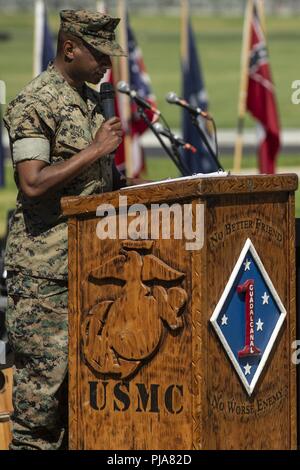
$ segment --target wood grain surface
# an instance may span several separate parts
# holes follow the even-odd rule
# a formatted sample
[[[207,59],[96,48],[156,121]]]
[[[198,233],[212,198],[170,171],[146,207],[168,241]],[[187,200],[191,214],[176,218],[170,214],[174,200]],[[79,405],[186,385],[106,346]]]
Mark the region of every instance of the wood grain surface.
[[[4,383],[0,391],[0,450],[7,450],[11,439],[11,425],[9,417],[13,410],[12,403],[12,383],[13,373],[11,368],[0,371],[0,373],[4,379]]]
[[[12,368],[8,368],[10,369],[6,369],[0,370],[0,373],[2,377],[1,383],[4,382],[4,383],[0,390],[0,417],[4,415],[10,414],[13,410],[12,403],[12,377],[13,375]]]
[[[287,310],[287,318],[253,395],[249,398],[215,334],[212,328],[208,328],[209,333],[207,345],[209,367],[207,375],[207,398],[209,406],[204,448],[241,449],[290,449],[294,444],[291,435],[290,411],[295,412],[295,381],[292,377],[291,347],[292,333],[290,329],[295,319],[295,309],[289,298],[294,285],[290,256],[290,243],[294,242],[290,235],[288,193],[276,193],[264,194],[215,197],[210,199],[207,210],[207,238],[208,244],[207,277],[208,281],[207,290],[209,294],[206,315],[208,320],[220,297],[247,238],[251,239],[278,294]],[[240,220],[250,220],[254,225],[249,229],[232,231],[229,227],[237,226]],[[273,229],[269,233],[261,229],[263,223]],[[219,242],[215,242],[215,232],[223,233]]]
[[[9,419],[10,418],[2,419],[0,417],[0,451],[9,450],[9,445],[11,441],[11,423]]]
[[[146,187],[133,187],[119,191],[92,196],[82,197],[66,197],[61,199],[61,204],[64,214],[68,216],[75,215],[82,215],[90,213],[95,213],[99,205],[105,203],[111,204],[115,207],[119,207],[119,194],[128,197],[128,204],[140,203],[147,204],[156,203],[162,201],[181,201],[186,198],[198,197],[202,195],[251,193],[260,191],[267,192],[284,192],[295,191],[298,186],[298,180],[297,175],[293,174],[280,175],[236,176],[192,179],[177,183],[176,180],[172,182],[159,183]]]
[[[63,201],[64,214],[73,216],[69,218],[69,276],[70,302],[69,306],[70,360],[70,449],[290,449],[296,447],[296,395],[295,368],[291,360],[291,345],[295,337],[295,247],[294,192],[297,187],[297,177],[293,175],[278,175],[196,179],[183,183],[168,183],[152,188],[141,188],[85,198],[68,198]],[[287,312],[286,319],[253,394],[249,397],[209,321],[226,285],[247,238],[250,238]],[[100,218],[95,216],[97,207],[105,202],[118,209],[119,195],[126,193],[128,204],[143,203],[149,216],[152,203],[191,204],[194,219],[198,205],[204,206],[204,245],[200,250],[186,250],[187,239],[174,239],[173,235],[178,218],[171,215],[171,237],[148,240],[99,239],[96,234]]]

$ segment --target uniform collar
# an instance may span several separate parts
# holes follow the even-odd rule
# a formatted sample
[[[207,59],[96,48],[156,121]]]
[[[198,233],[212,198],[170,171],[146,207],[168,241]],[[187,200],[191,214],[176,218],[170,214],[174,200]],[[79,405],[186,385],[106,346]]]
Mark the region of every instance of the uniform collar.
[[[83,93],[86,100],[79,94],[79,92],[68,83],[63,76],[54,66],[53,62],[50,62],[48,66],[47,70],[53,77],[55,82],[62,85],[63,89],[61,91],[64,95],[64,100],[66,104],[74,106],[78,106],[85,115],[88,112],[93,112],[98,103],[97,102],[96,93],[89,87],[85,83],[84,86]]]
[[[85,89],[86,103],[89,110],[92,113],[97,105],[100,103],[99,94],[91,88],[89,86],[85,85]]]

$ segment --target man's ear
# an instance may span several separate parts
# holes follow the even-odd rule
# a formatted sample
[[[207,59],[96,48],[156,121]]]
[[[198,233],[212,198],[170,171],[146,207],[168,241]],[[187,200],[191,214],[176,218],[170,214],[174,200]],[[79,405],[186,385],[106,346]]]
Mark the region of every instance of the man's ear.
[[[74,50],[76,46],[75,42],[71,40],[67,40],[64,42],[64,46],[63,49],[65,58],[70,61],[74,60]]]

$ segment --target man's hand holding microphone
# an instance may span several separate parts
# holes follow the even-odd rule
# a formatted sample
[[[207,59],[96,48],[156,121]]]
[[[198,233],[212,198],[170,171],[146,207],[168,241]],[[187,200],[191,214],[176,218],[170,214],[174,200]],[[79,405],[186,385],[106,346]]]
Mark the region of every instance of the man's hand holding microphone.
[[[99,156],[104,156],[110,154],[116,150],[122,141],[123,133],[121,121],[118,117],[112,117],[103,123],[96,133],[94,140],[94,144],[96,144],[99,149]]]

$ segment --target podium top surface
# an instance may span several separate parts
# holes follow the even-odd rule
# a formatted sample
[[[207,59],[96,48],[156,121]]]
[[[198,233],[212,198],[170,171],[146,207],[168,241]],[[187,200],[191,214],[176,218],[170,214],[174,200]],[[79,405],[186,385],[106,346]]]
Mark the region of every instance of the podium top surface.
[[[61,203],[63,214],[67,216],[73,216],[82,214],[95,213],[100,204],[109,204],[115,207],[119,207],[119,195],[127,196],[127,204],[133,204],[137,203],[146,204],[167,202],[168,201],[173,202],[196,197],[205,197],[230,194],[247,194],[281,192],[290,192],[295,191],[298,187],[298,179],[297,174],[290,174],[268,175],[230,175],[224,174],[211,177],[195,175],[189,178],[180,178],[160,181],[124,188],[119,191],[117,191],[89,196],[72,196],[62,198]]]

